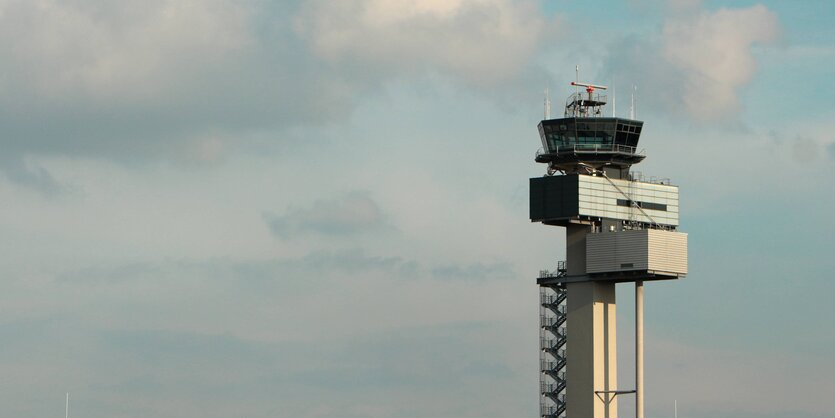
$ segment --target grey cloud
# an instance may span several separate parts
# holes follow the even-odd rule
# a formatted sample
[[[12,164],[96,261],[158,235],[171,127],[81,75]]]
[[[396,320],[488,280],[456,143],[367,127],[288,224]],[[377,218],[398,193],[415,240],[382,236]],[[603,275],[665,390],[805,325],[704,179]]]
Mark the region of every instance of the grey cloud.
[[[791,155],[794,161],[798,163],[809,163],[814,161],[819,158],[820,151],[820,145],[813,139],[802,137],[796,137],[791,144]]]
[[[335,251],[314,251],[300,257],[281,259],[265,259],[243,260],[214,259],[202,261],[188,260],[167,260],[155,262],[136,262],[112,265],[97,265],[65,272],[57,276],[56,280],[63,283],[98,285],[118,285],[136,281],[151,280],[170,283],[178,278],[196,278],[200,280],[233,283],[246,290],[246,283],[263,284],[274,282],[289,283],[295,278],[305,278],[315,274],[346,273],[350,274],[373,271],[404,272],[413,275],[419,268],[417,262],[399,257],[389,257],[370,255],[358,247]]]
[[[160,330],[113,330],[102,332],[98,337],[100,343],[115,355],[114,361],[134,361],[151,364],[161,368],[178,367],[196,369],[206,364],[220,364],[231,360],[237,362],[239,367],[247,363],[249,369],[256,369],[261,365],[275,363],[275,358],[291,352],[292,344],[285,347],[253,341],[247,341],[228,335],[207,335],[195,333]],[[182,373],[195,373],[197,370],[181,370]]]
[[[71,407],[75,414],[94,418],[112,416],[137,417],[224,417],[233,416],[266,417],[284,416],[303,417],[321,416],[317,411],[320,405],[340,405],[345,412],[334,416],[370,416],[362,411],[363,405],[373,405],[391,411],[389,416],[437,416],[453,408],[468,407],[480,412],[478,416],[499,417],[482,398],[485,392],[507,392],[505,387],[529,379],[503,360],[512,357],[501,349],[484,346],[482,340],[504,332],[506,325],[487,323],[460,323],[423,327],[409,327],[357,337],[291,342],[265,342],[238,337],[234,335],[151,329],[103,329],[80,326],[70,318],[62,318],[50,327],[74,331],[59,334],[27,333],[27,323],[0,326],[0,334],[10,327],[22,331],[9,340],[12,345],[31,348],[4,358],[13,364],[3,363],[6,379],[0,384],[5,396],[16,394],[26,400],[36,399],[20,390],[30,387],[39,377],[25,372],[48,368],[50,378],[61,379],[60,387],[71,391]],[[35,402],[27,406],[24,415],[46,415],[55,406],[47,402]],[[436,405],[415,410],[409,401],[416,393],[439,400]],[[446,394],[456,395],[449,400],[437,397]]]
[[[353,382],[354,389],[374,387],[403,387],[415,390],[434,385],[453,386],[474,378],[508,379],[515,373],[506,365],[492,361],[482,353],[468,353],[478,345],[472,338],[495,330],[495,325],[487,323],[453,323],[428,327],[405,328],[337,342],[334,347],[331,367],[321,367],[321,375],[313,372],[306,376],[312,384],[326,385],[331,384],[336,388]],[[355,370],[347,376],[352,381],[334,381],[326,378],[327,370],[347,363],[355,364]],[[406,364],[402,359],[410,359]]]
[[[52,174],[42,167],[34,163],[28,164],[22,155],[10,155],[0,159],[0,172],[10,181],[21,186],[35,190],[47,196],[55,196],[70,190],[70,187],[56,180]]]
[[[62,273],[57,278],[58,282],[100,284],[104,284],[108,283],[112,284],[150,277],[160,277],[166,274],[167,267],[171,262],[161,263],[133,262],[114,266],[97,265]]]
[[[0,120],[5,132],[1,141],[6,154],[21,155],[25,153],[94,156],[130,160],[187,152],[189,143],[215,136],[239,137],[268,128],[323,124],[338,118],[350,107],[354,86],[346,83],[336,72],[323,66],[307,52],[291,28],[290,18],[296,11],[293,2],[270,5],[229,1],[187,2],[160,0],[143,3],[141,8],[131,3],[21,2],[8,3],[0,16],[0,55],[4,63],[4,77],[0,84]]]
[[[195,280],[209,286],[234,287],[236,293],[272,291],[287,297],[314,290],[329,277],[379,272],[388,273],[391,277],[410,279],[430,278],[435,280],[452,281],[462,280],[475,282],[516,278],[518,274],[512,264],[506,262],[434,265],[427,266],[419,261],[399,256],[370,255],[358,247],[332,251],[313,251],[301,257],[287,258],[240,260],[219,259],[203,260],[167,260],[152,262],[133,262],[113,265],[101,264],[65,272],[55,276],[58,283],[70,285],[109,286],[130,286],[137,283],[159,283],[172,288],[192,285]],[[309,281],[309,277],[317,277],[317,281]]]
[[[377,203],[367,195],[360,193],[352,193],[337,199],[315,201],[311,207],[303,209],[289,209],[284,215],[278,215],[266,213],[262,216],[275,236],[284,239],[290,239],[300,236],[311,234],[317,234],[329,236],[349,236],[381,229],[386,226],[382,212]]]
[[[265,344],[246,344],[236,343],[230,346],[227,338],[218,336],[211,339],[227,343],[217,348],[238,347],[239,352],[251,345],[256,348],[246,350],[266,358],[266,363],[280,364],[284,372],[275,376],[285,384],[293,382],[318,390],[335,390],[354,394],[368,391],[375,392],[383,388],[397,388],[417,390],[433,386],[453,387],[472,379],[510,379],[516,374],[509,366],[496,361],[477,348],[479,336],[496,331],[496,325],[485,323],[453,323],[426,327],[412,327],[377,333],[365,336],[333,340],[314,349],[307,344],[291,343],[271,347]],[[290,360],[295,366],[283,365]]]
[[[767,132],[766,136],[773,144],[774,148],[781,150],[778,154],[780,158],[786,158],[797,164],[806,164],[815,162],[819,159],[835,161],[835,143],[826,143],[826,139],[818,137],[820,129],[826,129],[809,124],[800,129],[801,133],[792,132],[791,134],[786,134],[785,132],[774,130]]]
[[[0,122],[5,130],[0,142],[6,155],[66,155],[134,161],[194,154],[201,159],[204,144],[242,140],[254,136],[280,136],[290,128],[328,125],[345,121],[364,94],[381,89],[386,80],[440,73],[452,76],[456,83],[492,87],[530,76],[530,61],[543,46],[549,26],[539,15],[536,1],[451,2],[457,11],[448,17],[443,10],[409,13],[409,8],[429,7],[422,3],[402,2],[403,10],[387,2],[264,2],[155,0],[141,3],[75,2],[49,0],[41,2],[7,1],[0,16],[0,61],[4,62],[0,88]],[[387,9],[406,21],[387,22]]]
[[[48,385],[48,392],[60,388],[71,391],[71,410],[79,416],[96,417],[118,416],[195,417],[241,416],[276,416],[269,410],[277,397],[287,404],[298,398],[297,384],[291,377],[314,367],[324,355],[315,344],[283,343],[267,343],[239,338],[232,335],[204,334],[196,332],[149,329],[100,328],[65,317],[51,321],[49,330],[27,327],[32,321],[21,322],[20,330],[9,339],[11,349],[5,349],[3,367],[8,379],[1,384],[5,397],[17,396],[19,410],[6,410],[19,416],[48,415],[54,406],[47,402],[35,402],[43,393],[36,395],[26,391],[43,384],[40,369],[49,368],[48,379],[61,380],[56,386]],[[5,323],[0,329],[2,333],[11,326]]]
[[[508,279],[517,277],[515,270],[511,264],[501,262],[492,264],[476,263],[465,265],[457,265],[451,264],[434,267],[431,272],[434,278],[444,280],[466,280],[477,281],[495,279]]]

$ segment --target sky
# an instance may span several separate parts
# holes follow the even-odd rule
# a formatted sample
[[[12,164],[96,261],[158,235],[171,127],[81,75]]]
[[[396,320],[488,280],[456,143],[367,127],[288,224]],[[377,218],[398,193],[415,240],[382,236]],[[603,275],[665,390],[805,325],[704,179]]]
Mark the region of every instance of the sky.
[[[835,3],[828,0],[787,1],[361,0],[152,0],[129,3],[91,0],[0,0],[0,337],[0,415],[17,417],[61,415],[69,391],[71,417],[532,417],[538,414],[538,272],[565,257],[564,230],[528,221],[528,178],[544,175],[545,167],[534,162],[546,87],[558,114],[579,66],[582,80],[611,86],[619,116],[628,116],[631,86],[635,86],[637,119],[645,121],[641,142],[648,158],[634,169],[681,186],[681,230],[689,233],[689,276],[683,280],[648,283],[645,308],[647,416],[672,416],[675,401],[679,417],[820,418],[835,416],[835,305],[830,300],[835,288],[835,103]],[[632,387],[632,287],[618,284],[619,386]],[[631,397],[619,402],[621,417],[634,413]]]

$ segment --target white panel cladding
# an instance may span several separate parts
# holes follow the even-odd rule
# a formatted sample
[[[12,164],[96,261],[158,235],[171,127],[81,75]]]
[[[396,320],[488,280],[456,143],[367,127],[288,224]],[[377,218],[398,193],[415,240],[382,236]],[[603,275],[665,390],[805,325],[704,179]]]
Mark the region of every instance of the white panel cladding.
[[[606,273],[632,271],[647,271],[651,273],[682,276],[687,274],[687,234],[678,232],[650,229],[646,230],[630,230],[618,232],[605,232],[588,234],[586,240],[586,273]]]
[[[616,179],[609,179],[599,176],[580,175],[578,188],[579,208],[579,214],[584,216],[636,221],[650,223],[654,222],[663,225],[679,226],[679,194],[677,186]],[[617,200],[628,200],[666,205],[666,211],[643,208],[643,210],[651,219],[644,215],[641,210],[633,207],[617,205]]]
[[[645,230],[648,234],[648,270],[655,272],[675,273],[681,275],[686,275],[688,271],[687,240],[687,233],[656,230]]]

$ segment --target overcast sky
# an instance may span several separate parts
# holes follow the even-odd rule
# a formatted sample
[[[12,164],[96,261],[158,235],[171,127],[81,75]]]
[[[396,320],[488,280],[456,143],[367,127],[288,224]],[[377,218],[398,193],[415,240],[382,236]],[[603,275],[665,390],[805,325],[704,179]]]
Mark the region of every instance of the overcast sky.
[[[637,85],[637,118],[646,122],[640,145],[648,156],[636,169],[649,176],[668,177],[681,188],[682,230],[690,234],[690,275],[682,281],[651,283],[646,288],[646,400],[648,417],[671,416],[676,399],[680,418],[821,418],[835,416],[835,256],[835,24],[833,1],[718,1],[430,0],[192,1],[0,0],[0,375],[0,415],[10,417],[61,416],[67,391],[71,392],[71,417],[331,417],[476,418],[533,417],[538,414],[538,270],[554,267],[565,251],[563,230],[528,222],[528,178],[545,173],[532,159],[540,144],[537,131],[546,86],[558,114],[578,64],[582,80],[615,86],[620,116],[628,116],[630,86]],[[619,284],[620,387],[632,388],[632,288]],[[620,414],[632,416],[632,398],[623,398]]]

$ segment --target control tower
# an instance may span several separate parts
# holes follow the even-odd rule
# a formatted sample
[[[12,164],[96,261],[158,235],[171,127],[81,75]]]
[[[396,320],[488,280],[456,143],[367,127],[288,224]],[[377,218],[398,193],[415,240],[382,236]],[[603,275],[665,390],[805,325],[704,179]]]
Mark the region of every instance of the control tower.
[[[570,84],[585,88],[568,97],[563,118],[551,119],[549,114],[538,126],[543,148],[536,154],[535,162],[547,164],[547,175],[530,179],[530,221],[564,228],[566,235],[566,255],[555,270],[542,270],[537,280],[540,290],[540,335],[541,393],[540,414],[541,418],[616,418],[618,396],[635,396],[637,418],[643,418],[643,285],[648,281],[678,279],[687,274],[687,234],[679,232],[679,190],[666,179],[647,179],[629,169],[646,157],[637,148],[643,125],[641,121],[602,115],[607,96],[597,92],[607,87],[578,82]],[[617,376],[615,283],[635,283],[636,382],[619,386]]]

